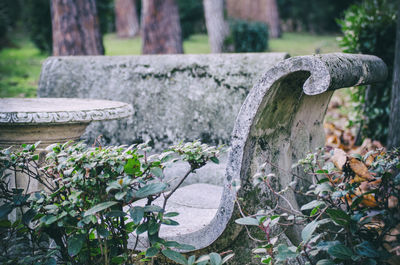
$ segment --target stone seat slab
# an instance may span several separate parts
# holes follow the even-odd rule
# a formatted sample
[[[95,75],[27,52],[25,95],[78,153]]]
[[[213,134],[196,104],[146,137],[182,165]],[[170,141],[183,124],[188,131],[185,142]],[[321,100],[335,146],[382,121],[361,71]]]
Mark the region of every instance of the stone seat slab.
[[[166,212],[179,212],[178,216],[171,218],[179,223],[179,226],[172,226],[162,225],[160,232],[160,237],[168,239],[177,236],[183,236],[183,235],[195,232],[208,225],[214,217],[217,212],[219,204],[222,195],[223,187],[209,184],[200,183],[190,185],[177,189],[175,193],[170,198],[167,203]],[[145,198],[134,203],[132,206],[145,206],[146,202]],[[161,197],[153,202],[153,204],[162,207],[164,199]]]

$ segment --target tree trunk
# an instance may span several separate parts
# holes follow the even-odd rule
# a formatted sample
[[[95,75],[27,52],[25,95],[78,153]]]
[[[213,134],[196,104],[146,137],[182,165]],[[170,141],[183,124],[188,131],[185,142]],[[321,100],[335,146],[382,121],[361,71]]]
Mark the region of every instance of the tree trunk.
[[[269,28],[269,36],[272,38],[279,38],[281,35],[281,31],[279,13],[277,4],[277,0],[266,0],[265,7],[265,13],[266,23],[268,24]]]
[[[178,8],[174,0],[142,0],[142,54],[170,54],[183,53],[181,30],[178,11]]]
[[[206,20],[206,24],[211,52],[214,53],[221,53],[222,51],[224,40],[227,35],[228,35],[229,31],[229,27],[227,23],[224,19],[224,5],[223,0],[203,0],[204,11]]]
[[[117,33],[118,37],[123,38],[127,38],[136,36],[139,32],[139,25],[138,18],[136,10],[136,5],[135,0],[115,0],[115,21]]]
[[[388,145],[387,143],[388,148],[400,147],[400,4],[399,6],[397,16],[397,23],[395,52],[394,65],[393,79],[391,95],[391,108],[389,122]]]
[[[227,0],[227,10],[230,17],[253,21],[258,21],[263,22],[267,24],[269,28],[269,36],[272,38],[277,38],[281,36],[281,31],[279,13],[277,2],[277,0]]]
[[[53,33],[53,56],[79,55],[103,55],[104,51],[97,13],[96,2],[95,0],[51,0],[52,29]]]

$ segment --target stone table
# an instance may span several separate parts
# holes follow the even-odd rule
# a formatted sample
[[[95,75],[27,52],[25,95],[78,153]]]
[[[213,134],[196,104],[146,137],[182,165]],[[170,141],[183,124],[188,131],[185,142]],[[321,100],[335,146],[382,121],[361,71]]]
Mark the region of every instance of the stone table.
[[[23,144],[32,144],[39,141],[41,142],[37,151],[39,155],[39,164],[45,156],[45,152],[42,148],[54,143],[62,143],[79,139],[84,132],[89,123],[93,121],[100,121],[124,118],[132,115],[133,110],[131,105],[123,102],[105,100],[85,99],[63,98],[0,98],[0,148],[6,148],[12,146],[17,149]],[[14,187],[26,189],[29,192],[40,190],[44,188],[38,181],[29,181],[29,178],[22,173],[18,173],[15,177],[11,179],[10,185]]]
[[[130,116],[133,112],[132,106],[126,103],[115,101],[88,99],[62,98],[0,98],[0,147],[19,146],[24,143],[31,144],[41,140],[41,146],[45,146],[56,142],[60,143],[78,139],[84,132],[89,123],[93,121],[100,121],[124,118]]]

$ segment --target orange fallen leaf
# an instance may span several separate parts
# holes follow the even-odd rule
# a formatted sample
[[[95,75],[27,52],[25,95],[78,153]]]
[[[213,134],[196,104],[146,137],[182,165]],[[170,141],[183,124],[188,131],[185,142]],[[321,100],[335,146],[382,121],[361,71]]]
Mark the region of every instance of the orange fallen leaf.
[[[349,164],[354,173],[358,175],[360,177],[365,179],[366,180],[374,180],[373,176],[371,174],[368,170],[367,166],[362,162],[355,158],[350,158]]]
[[[358,183],[365,182],[365,178],[361,178],[360,176],[356,175],[355,176],[350,182],[351,183]]]
[[[367,207],[371,207],[372,208],[378,206],[378,203],[377,203],[373,194],[365,194],[367,195],[363,195],[363,199],[361,203],[363,205]]]

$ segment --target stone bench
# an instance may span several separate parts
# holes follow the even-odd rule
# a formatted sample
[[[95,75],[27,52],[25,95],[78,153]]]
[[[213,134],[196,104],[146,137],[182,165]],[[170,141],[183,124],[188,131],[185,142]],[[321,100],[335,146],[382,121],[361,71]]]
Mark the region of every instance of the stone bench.
[[[324,144],[323,121],[328,104],[334,90],[339,88],[384,81],[387,71],[385,64],[377,57],[365,55],[332,54],[296,57],[285,60],[286,54],[243,55],[199,55],[120,57],[78,57],[50,58],[44,63],[39,86],[39,97],[83,97],[113,99],[132,103],[136,112],[130,123],[120,123],[108,128],[121,143],[130,143],[129,136],[135,141],[149,139],[161,143],[155,145],[156,149],[180,139],[189,140],[199,139],[213,143],[229,143],[230,149],[225,173],[223,188],[201,184],[182,188],[171,207],[181,208],[181,220],[197,219],[191,223],[183,225],[180,231],[161,231],[170,239],[183,243],[194,245],[199,253],[231,249],[237,254],[233,264],[249,264],[251,260],[250,250],[254,245],[243,228],[233,222],[240,216],[235,200],[241,198],[240,203],[247,213],[254,213],[258,210],[271,206],[271,195],[265,188],[253,188],[251,178],[257,171],[260,165],[268,161],[270,165],[266,171],[276,174],[280,186],[285,187],[292,181],[292,173],[303,174],[292,170],[291,165],[308,152]],[[200,206],[197,194],[203,195],[211,192],[215,201]],[[288,231],[286,236],[295,241],[299,238],[298,231]],[[98,135],[103,129],[93,128],[88,134],[88,138]],[[201,215],[200,209],[209,209],[212,214]],[[297,199],[292,194],[289,199],[295,206]],[[227,130],[233,128],[231,142]],[[115,143],[111,133],[108,143]],[[261,79],[257,81],[261,71],[265,73]],[[246,101],[241,102],[250,89]],[[238,111],[236,122],[232,119]],[[185,195],[184,204],[179,202]]]

